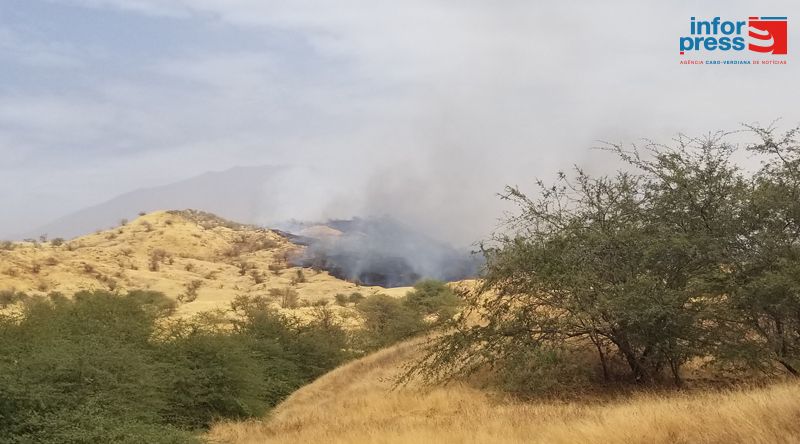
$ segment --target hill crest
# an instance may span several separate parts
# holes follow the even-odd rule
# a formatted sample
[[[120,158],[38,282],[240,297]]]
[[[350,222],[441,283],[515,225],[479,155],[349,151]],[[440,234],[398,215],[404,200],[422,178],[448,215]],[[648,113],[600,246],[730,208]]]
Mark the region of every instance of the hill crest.
[[[157,211],[142,215],[131,221],[120,221],[120,226],[67,240],[59,239],[6,243],[0,249],[0,291],[14,290],[34,294],[57,292],[68,295],[85,290],[106,290],[121,291],[140,289],[159,291],[182,302],[178,310],[182,315],[226,307],[238,295],[271,297],[277,307],[286,305],[279,294],[287,291],[296,293],[298,310],[332,302],[336,293],[349,294],[353,292],[403,294],[407,289],[388,289],[361,286],[334,277],[325,271],[291,266],[289,256],[301,252],[304,246],[295,244],[282,232],[230,221],[206,212],[191,210],[176,211]]]

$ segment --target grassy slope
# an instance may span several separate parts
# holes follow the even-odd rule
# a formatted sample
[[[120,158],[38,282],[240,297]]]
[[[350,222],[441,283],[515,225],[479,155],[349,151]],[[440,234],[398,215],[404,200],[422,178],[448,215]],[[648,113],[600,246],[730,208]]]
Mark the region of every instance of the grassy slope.
[[[723,392],[688,392],[665,395],[643,394],[624,400],[578,403],[522,403],[500,398],[466,386],[453,386],[430,389],[412,387],[392,390],[391,378],[418,350],[418,343],[412,341],[384,350],[335,370],[296,392],[263,421],[224,423],[214,426],[209,435],[213,443],[321,443],[340,444],[440,443],[642,443],[800,443],[800,385],[786,383],[763,388]]]
[[[285,255],[299,248],[275,232],[226,222],[213,216],[186,212],[159,212],[144,215],[122,226],[73,239],[60,246],[48,242],[35,245],[31,243],[17,243],[12,251],[0,250],[0,290],[13,290],[42,295],[54,290],[68,295],[80,290],[105,289],[148,289],[160,291],[171,297],[176,297],[185,292],[188,284],[193,281],[201,281],[196,300],[179,306],[180,314],[191,314],[226,306],[237,295],[267,295],[270,288],[292,287],[298,291],[300,299],[311,302],[323,299],[333,302],[335,294],[359,291],[366,295],[379,291],[395,296],[404,295],[408,288],[385,289],[378,287],[363,287],[332,277],[326,272],[303,269],[308,282],[291,284],[299,268],[290,267],[275,273],[268,268],[270,264],[285,263]],[[157,272],[149,269],[150,254],[157,249],[163,250],[171,257],[160,263]],[[252,251],[231,252],[244,245],[249,242],[270,241],[270,247]],[[243,262],[253,267],[241,276],[238,264]],[[258,284],[252,276],[253,271],[264,277]]]

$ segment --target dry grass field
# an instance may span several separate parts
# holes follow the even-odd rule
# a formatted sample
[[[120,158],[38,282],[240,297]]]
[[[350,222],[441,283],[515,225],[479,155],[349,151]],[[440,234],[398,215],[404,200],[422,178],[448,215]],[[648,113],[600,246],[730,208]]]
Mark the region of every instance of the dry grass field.
[[[211,442],[247,444],[312,443],[342,444],[459,443],[546,443],[550,444],[595,443],[621,444],[644,443],[800,443],[800,384],[782,383],[766,387],[723,391],[694,391],[642,394],[605,401],[597,399],[584,402],[520,402],[462,385],[435,388],[409,387],[394,389],[392,381],[401,366],[417,353],[420,342],[410,341],[376,353],[335,370],[296,392],[263,421],[221,423],[212,428],[208,436]]]
[[[209,214],[190,211],[160,211],[144,215],[117,227],[65,241],[25,242],[10,244],[0,250],[0,291],[16,290],[31,294],[45,294],[55,291],[69,296],[80,290],[105,290],[122,291],[139,289],[159,291],[170,297],[184,299],[177,310],[180,315],[191,315],[201,312],[226,307],[237,295],[268,296],[271,290],[294,289],[302,306],[292,311],[300,315],[311,308],[301,307],[320,301],[333,302],[335,293],[361,292],[365,296],[378,292],[396,296],[403,296],[409,288],[385,288],[361,286],[333,277],[328,272],[290,266],[286,258],[302,247],[294,244],[276,232],[226,221]],[[189,298],[185,296],[193,285],[196,293]],[[348,312],[341,307],[332,306],[336,311]]]

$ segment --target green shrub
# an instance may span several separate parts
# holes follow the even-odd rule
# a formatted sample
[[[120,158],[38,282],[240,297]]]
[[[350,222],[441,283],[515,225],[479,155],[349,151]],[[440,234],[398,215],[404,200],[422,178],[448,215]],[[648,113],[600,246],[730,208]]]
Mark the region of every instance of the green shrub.
[[[175,309],[175,302],[156,292],[134,291],[121,295],[104,292],[80,292],[69,299],[59,294],[25,299],[19,317],[0,317],[0,442],[75,443],[113,442],[184,443],[200,441],[195,434],[217,419],[238,419],[261,416],[293,391],[349,358],[347,336],[326,307],[317,308],[312,322],[299,323],[270,309],[265,298],[237,297],[232,306],[233,322],[230,316],[207,314],[190,320],[167,318]],[[20,296],[3,293],[5,300],[19,300]]]
[[[410,337],[425,330],[426,325],[420,313],[406,306],[401,300],[382,294],[375,294],[364,299],[357,307],[364,321],[364,327],[362,334],[365,347],[369,349],[377,349]]]
[[[441,321],[451,318],[456,312],[461,302],[458,296],[443,282],[435,280],[423,280],[414,285],[414,289],[408,292],[403,301],[406,306],[426,316],[434,315],[437,321]]]
[[[260,361],[252,357],[247,343],[237,336],[220,332],[192,333],[166,343],[161,349],[160,360],[169,364],[169,370],[163,377],[168,385],[166,404],[161,413],[169,423],[189,430],[207,427],[215,418],[227,418],[240,419],[262,415],[269,406],[263,400],[265,379],[261,373]]]

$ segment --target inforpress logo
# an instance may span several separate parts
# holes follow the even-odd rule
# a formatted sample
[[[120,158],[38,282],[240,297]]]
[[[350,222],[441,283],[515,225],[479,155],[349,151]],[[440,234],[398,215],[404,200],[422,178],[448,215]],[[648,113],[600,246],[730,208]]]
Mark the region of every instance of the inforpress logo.
[[[748,46],[749,50],[761,53],[770,53],[774,55],[783,55],[787,54],[788,29],[788,17],[749,17],[749,36],[751,39]]]
[[[757,53],[777,55],[786,55],[787,51],[788,31],[787,33],[788,18],[784,16],[766,16],[760,17],[752,16],[746,21],[724,21],[719,17],[715,17],[711,20],[698,20],[692,16],[690,20],[690,35],[680,37],[680,54],[699,51],[751,51]]]

